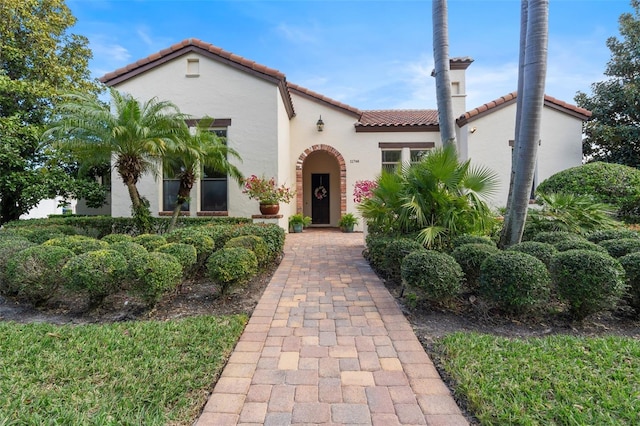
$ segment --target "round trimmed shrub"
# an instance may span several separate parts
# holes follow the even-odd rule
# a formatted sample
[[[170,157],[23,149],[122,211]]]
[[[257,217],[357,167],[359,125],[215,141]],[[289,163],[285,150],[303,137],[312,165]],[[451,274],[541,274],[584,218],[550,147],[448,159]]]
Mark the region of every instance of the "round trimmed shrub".
[[[226,242],[230,238],[229,236],[234,226],[227,224],[218,224],[214,225],[210,225],[205,228],[207,231],[209,236],[214,240],[214,244],[216,248],[222,248]]]
[[[577,234],[565,231],[544,231],[546,232],[541,232],[535,235],[532,240],[535,241],[546,243],[554,245],[560,242],[572,239],[573,240],[585,240],[585,238]]]
[[[211,237],[207,227],[190,227],[188,228],[179,228],[165,235],[166,240],[171,243],[179,243],[192,245],[196,249],[198,260],[203,263],[214,250],[217,247],[212,237]]]
[[[109,234],[102,237],[101,240],[111,244],[123,242],[132,242],[133,238],[131,235],[127,234],[119,234],[115,233],[113,234]]]
[[[640,233],[629,229],[613,229],[609,230],[601,230],[590,233],[587,237],[588,240],[595,243],[599,243],[603,241],[615,239],[619,239],[636,238],[640,239]]]
[[[268,247],[262,238],[254,235],[244,235],[246,236],[235,237],[227,241],[224,247],[226,248],[237,247],[245,248],[251,250],[256,256],[259,265],[265,265],[269,259]]]
[[[402,278],[401,275],[401,268],[402,262],[407,255],[415,251],[426,250],[423,245],[415,240],[407,238],[397,238],[389,242],[383,249],[383,254],[381,268],[384,274],[393,280],[400,282]]]
[[[35,245],[22,237],[3,237],[0,241],[0,291],[10,293],[12,292],[7,286],[5,278],[6,265],[14,254],[33,246]]]
[[[415,251],[405,257],[402,263],[401,270],[402,281],[407,287],[407,289],[415,293],[419,298],[437,302],[444,301],[453,298],[460,292],[462,280],[464,275],[461,268],[452,256],[447,254],[431,250]]]
[[[562,299],[568,302],[571,315],[580,320],[594,313],[615,307],[626,290],[625,275],[624,270],[619,262],[609,255],[589,250],[569,250],[555,255],[552,259],[550,270],[552,278]]]
[[[526,241],[514,245],[509,247],[507,250],[520,252],[525,253],[531,255],[535,257],[541,261],[548,267],[549,267],[551,259],[558,251],[558,250],[554,245],[546,243],[535,241]]]
[[[128,263],[124,256],[115,250],[105,249],[80,254],[69,261],[62,270],[62,274],[65,279],[65,287],[71,290],[78,291],[87,291],[92,301],[95,302],[118,290],[120,283],[126,275],[128,268]]]
[[[550,292],[550,276],[545,264],[534,256],[518,251],[509,250],[494,254],[486,259],[481,266],[479,293],[485,298],[494,302],[503,309],[515,313],[522,313],[541,306],[548,301]]]
[[[365,257],[369,262],[372,268],[385,277],[386,273],[383,268],[384,267],[385,253],[387,245],[391,243],[395,238],[378,234],[369,234],[366,238],[366,248]]]
[[[619,210],[619,215],[624,216],[636,206],[640,197],[640,171],[633,167],[612,163],[594,162],[567,169],[553,175],[540,183],[537,190],[546,193],[568,193],[592,196],[596,202],[606,203],[616,206]]]
[[[269,261],[274,261],[280,256],[283,251],[285,238],[285,230],[276,224],[240,224],[232,227],[225,235],[226,239],[221,247],[230,239],[236,237],[246,235],[255,235],[263,238],[268,248],[268,257]]]
[[[109,249],[116,251],[122,254],[128,261],[134,257],[137,256],[143,255],[148,253],[147,249],[143,246],[137,243],[130,241],[123,241],[121,242],[114,243],[109,246]]]
[[[452,246],[454,249],[463,245],[470,244],[483,244],[492,246],[496,247],[496,243],[487,236],[483,236],[466,234],[455,237],[452,241]]]
[[[635,252],[626,255],[618,259],[626,274],[627,291],[630,305],[640,314],[640,252]]]
[[[197,260],[197,252],[195,247],[189,244],[175,243],[169,243],[159,247],[154,251],[168,254],[174,257],[182,267],[183,271],[186,272],[196,264]]]
[[[168,243],[167,239],[161,235],[155,234],[142,234],[133,238],[133,242],[141,245],[146,248],[150,252],[152,252],[159,247]]]
[[[221,293],[224,294],[232,285],[245,283],[257,274],[258,266],[257,258],[253,252],[245,248],[236,247],[224,248],[212,254],[207,261],[207,268],[210,278],[221,286]]]
[[[472,291],[476,291],[479,285],[480,269],[483,262],[486,258],[498,252],[499,250],[495,245],[491,245],[484,243],[471,243],[469,244],[464,244],[455,248],[452,253],[452,256],[460,266],[465,276],[467,287]]]
[[[635,252],[640,251],[640,239],[634,238],[624,238],[620,239],[615,239],[602,241],[597,243],[605,249],[608,254],[615,258],[619,258],[625,255]]]
[[[60,272],[68,261],[74,257],[74,253],[70,250],[62,247],[41,245],[27,248],[14,254],[7,263],[5,276],[8,288],[20,297],[37,304],[50,298],[64,280]]]
[[[603,247],[597,244],[587,240],[577,239],[571,239],[555,243],[554,246],[559,252],[562,252],[570,250],[589,250],[603,253],[608,254],[607,250]],[[640,239],[637,241],[640,242]]]
[[[44,242],[43,245],[48,246],[57,246],[66,248],[72,251],[76,254],[80,254],[92,251],[107,249],[109,248],[109,243],[89,237],[80,235],[72,235],[51,239]]]
[[[151,252],[137,256],[131,260],[129,265],[133,272],[133,277],[132,290],[141,295],[148,303],[154,303],[158,301],[165,292],[172,290],[178,287],[182,281],[183,272],[180,264],[175,257],[165,253],[157,252]]]

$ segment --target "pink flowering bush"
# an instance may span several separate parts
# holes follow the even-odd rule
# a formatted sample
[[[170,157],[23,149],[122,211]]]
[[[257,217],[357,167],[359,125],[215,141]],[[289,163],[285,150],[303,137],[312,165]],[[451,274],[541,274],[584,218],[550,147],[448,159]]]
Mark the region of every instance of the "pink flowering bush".
[[[360,203],[364,200],[369,198],[372,196],[372,192],[377,186],[377,182],[369,180],[357,180],[354,186],[354,192],[353,194],[354,198],[354,202]]]
[[[274,178],[257,177],[256,175],[251,175],[250,177],[242,180],[241,182],[244,187],[243,193],[247,194],[250,199],[257,199],[262,204],[279,204],[280,202],[289,203],[293,198],[296,192],[283,185],[278,186]]]

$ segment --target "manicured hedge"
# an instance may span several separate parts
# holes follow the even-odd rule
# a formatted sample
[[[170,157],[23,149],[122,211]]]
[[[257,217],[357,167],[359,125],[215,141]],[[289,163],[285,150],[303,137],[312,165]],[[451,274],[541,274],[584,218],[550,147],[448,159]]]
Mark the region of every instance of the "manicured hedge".
[[[220,285],[220,294],[226,293],[231,286],[245,283],[257,274],[258,266],[258,262],[256,256],[252,251],[241,247],[232,247],[219,250],[211,255],[207,262],[207,268],[209,275],[212,280]]]
[[[99,301],[103,298],[119,289],[120,284],[125,277],[128,269],[128,263],[124,256],[119,252],[112,250],[98,250],[81,254],[70,260],[62,269],[62,274],[65,279],[65,287],[77,291],[87,291],[93,304]]]
[[[439,302],[445,301],[454,297],[460,292],[462,280],[464,275],[461,268],[452,256],[432,250],[422,250],[412,252],[404,258],[401,269],[402,280],[406,285],[408,291],[415,294],[418,298],[430,301]]]

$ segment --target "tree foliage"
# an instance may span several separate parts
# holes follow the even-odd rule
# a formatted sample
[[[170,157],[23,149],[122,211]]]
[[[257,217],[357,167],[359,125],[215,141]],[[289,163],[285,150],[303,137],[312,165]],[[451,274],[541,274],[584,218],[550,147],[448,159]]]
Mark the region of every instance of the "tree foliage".
[[[85,185],[77,185],[68,170],[59,166],[66,165],[73,167],[73,163],[65,163],[63,158],[55,158],[53,150],[39,139],[44,124],[50,119],[53,105],[57,102],[61,93],[71,90],[86,92],[97,92],[98,86],[89,79],[88,62],[92,55],[86,38],[67,32],[76,22],[63,0],[1,0],[0,5],[0,171],[0,224],[17,219],[45,198],[79,192]]]
[[[640,100],[640,0],[630,0],[635,12],[622,14],[619,19],[619,26],[621,38],[613,37],[608,38],[606,43],[611,52],[611,58],[604,73],[609,79],[591,84],[592,95],[579,92],[575,99],[578,105],[589,110],[593,113],[592,119],[585,124],[584,131],[586,136],[583,142],[583,154],[589,159],[628,165],[636,168],[640,167],[640,111],[638,107]]]

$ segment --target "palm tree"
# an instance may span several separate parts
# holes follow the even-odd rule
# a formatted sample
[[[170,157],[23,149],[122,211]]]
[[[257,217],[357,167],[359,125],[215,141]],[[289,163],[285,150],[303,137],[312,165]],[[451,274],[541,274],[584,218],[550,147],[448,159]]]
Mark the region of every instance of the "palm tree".
[[[453,115],[453,107],[451,93],[449,50],[447,8],[447,0],[432,0],[433,38],[434,65],[436,84],[436,93],[440,132],[443,145],[450,144],[456,146],[455,125],[455,119]]]
[[[148,213],[148,208],[141,198],[136,185],[143,174],[157,171],[158,162],[169,150],[180,142],[179,138],[184,134],[186,127],[184,116],[173,103],[154,98],[143,103],[127,94],[122,94],[110,87],[111,106],[90,95],[80,94],[68,94],[57,110],[57,117],[44,135],[58,137],[58,146],[72,150],[81,161],[92,161],[97,158],[103,159],[112,157],[115,168],[126,186],[131,199],[134,216],[140,212]]]
[[[520,117],[518,133],[516,137],[517,145],[514,157],[515,165],[515,171],[513,175],[511,201],[507,215],[508,220],[504,227],[501,239],[501,245],[507,247],[521,241],[528,209],[535,168],[544,100],[544,92],[547,63],[548,25],[548,14],[549,4],[548,0],[522,0],[528,4],[522,7],[523,13],[527,13],[527,22],[524,65],[521,76],[524,81],[522,85],[522,92],[517,95],[521,97],[522,109],[516,113]]]
[[[362,216],[374,227],[383,232],[396,232],[406,234],[417,233],[418,240],[426,246],[437,246],[454,236],[466,233],[488,233],[493,225],[493,216],[484,199],[493,193],[497,187],[497,175],[489,169],[472,166],[469,160],[462,162],[458,160],[456,150],[452,144],[432,151],[421,162],[401,167],[394,173],[383,172],[370,198],[364,200],[359,206]]]
[[[168,230],[173,231],[183,205],[189,201],[191,189],[205,167],[212,169],[217,172],[227,174],[239,183],[243,176],[238,168],[229,162],[229,156],[241,161],[239,154],[233,149],[228,147],[221,138],[208,129],[213,120],[209,118],[200,119],[193,135],[187,128],[181,140],[163,159],[163,169],[166,176],[179,180],[179,187],[170,225]]]

